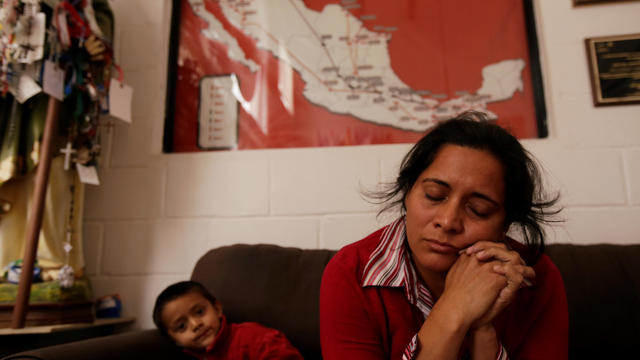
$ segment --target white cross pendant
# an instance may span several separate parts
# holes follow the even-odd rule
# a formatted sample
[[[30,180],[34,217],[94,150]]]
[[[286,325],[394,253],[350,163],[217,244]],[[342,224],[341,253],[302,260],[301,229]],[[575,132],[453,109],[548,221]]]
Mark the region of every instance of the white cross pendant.
[[[77,152],[76,151],[76,150],[72,148],[72,146],[71,142],[67,142],[66,146],[65,148],[60,150],[61,153],[65,154],[64,169],[65,170],[69,170],[71,159],[71,155]]]

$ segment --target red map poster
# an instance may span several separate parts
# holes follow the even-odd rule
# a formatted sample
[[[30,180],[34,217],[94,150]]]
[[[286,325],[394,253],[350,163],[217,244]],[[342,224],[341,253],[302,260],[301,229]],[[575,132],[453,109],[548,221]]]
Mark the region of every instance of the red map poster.
[[[168,113],[167,124],[171,151],[182,152],[216,149],[245,149],[399,143],[412,143],[436,123],[470,109],[485,111],[498,123],[520,138],[537,137],[540,133],[535,103],[534,83],[523,1],[509,0],[341,0],[174,0],[174,12],[179,8],[179,21],[175,35],[175,78],[169,82],[172,108]]]

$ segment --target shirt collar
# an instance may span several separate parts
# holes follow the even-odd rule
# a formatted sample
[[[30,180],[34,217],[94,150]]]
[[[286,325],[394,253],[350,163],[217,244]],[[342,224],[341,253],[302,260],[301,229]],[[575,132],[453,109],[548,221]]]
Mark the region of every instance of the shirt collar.
[[[409,302],[419,308],[425,318],[430,312],[434,302],[429,290],[419,280],[411,258],[411,254],[406,241],[406,234],[405,217],[400,217],[386,227],[383,231],[379,244],[371,254],[364,269],[362,283],[362,287],[374,286],[381,287],[402,287]]]

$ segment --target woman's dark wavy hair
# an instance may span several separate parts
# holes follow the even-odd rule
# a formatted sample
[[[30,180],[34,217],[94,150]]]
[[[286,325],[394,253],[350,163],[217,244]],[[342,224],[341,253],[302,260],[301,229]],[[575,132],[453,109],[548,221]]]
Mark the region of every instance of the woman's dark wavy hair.
[[[160,293],[156,300],[153,311],[153,320],[158,329],[163,335],[168,336],[167,328],[167,324],[164,324],[162,320],[162,313],[166,305],[170,302],[180,297],[193,292],[198,293],[201,295],[211,303],[211,305],[215,306],[217,300],[203,285],[198,282],[192,281],[180,281],[169,286]]]
[[[395,183],[388,184],[387,188],[380,191],[367,193],[368,197],[383,205],[380,214],[399,205],[403,216],[406,212],[404,200],[422,172],[432,163],[436,155],[443,145],[449,144],[487,151],[497,158],[504,167],[506,225],[517,224],[522,232],[525,243],[529,250],[524,259],[528,264],[534,263],[544,251],[544,230],[541,224],[556,222],[553,218],[561,209],[555,207],[559,197],[556,193],[548,198],[544,191],[539,166],[533,157],[514,136],[499,126],[487,122],[487,116],[480,112],[468,111],[453,119],[440,123],[419,140],[405,156],[400,167],[400,171]]]

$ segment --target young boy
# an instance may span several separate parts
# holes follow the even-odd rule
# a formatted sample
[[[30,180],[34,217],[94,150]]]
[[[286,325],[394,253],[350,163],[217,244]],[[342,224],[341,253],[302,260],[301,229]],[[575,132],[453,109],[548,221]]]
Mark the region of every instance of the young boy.
[[[237,324],[228,324],[222,312],[222,305],[200,283],[191,281],[183,281],[171,285],[161,292],[156,301],[153,312],[153,321],[162,333],[170,338],[187,353],[203,360],[226,359],[284,359],[299,360],[303,359],[299,352],[293,347],[282,333],[274,329],[267,328],[257,323],[250,322]]]

